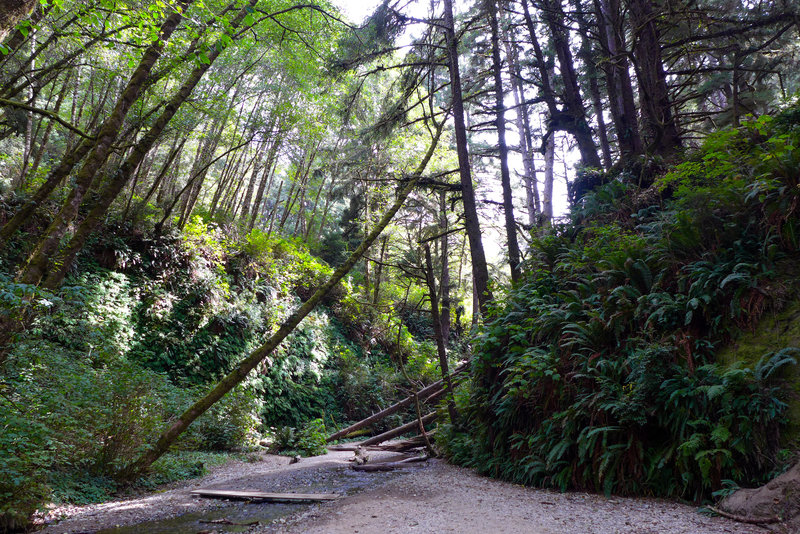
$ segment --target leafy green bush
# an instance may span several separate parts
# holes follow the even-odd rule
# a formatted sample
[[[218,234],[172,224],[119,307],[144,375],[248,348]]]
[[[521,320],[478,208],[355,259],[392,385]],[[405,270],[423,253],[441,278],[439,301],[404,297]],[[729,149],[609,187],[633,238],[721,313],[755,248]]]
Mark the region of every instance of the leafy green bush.
[[[190,430],[190,435],[187,439],[193,442],[197,449],[205,451],[237,451],[255,448],[260,437],[258,429],[261,425],[260,416],[263,402],[251,386],[239,386],[229,393],[213,406],[194,423]]]
[[[50,494],[50,489],[46,484],[46,476],[52,456],[50,441],[53,431],[29,417],[24,407],[11,400],[4,390],[0,398],[0,476],[0,531],[11,531],[26,526],[31,515],[43,505]],[[0,384],[5,390],[5,384]]]
[[[327,434],[323,420],[319,418],[308,421],[299,429],[291,427],[280,427],[273,430],[273,437],[272,450],[289,455],[299,454],[302,456],[315,456],[327,453],[326,442]]]

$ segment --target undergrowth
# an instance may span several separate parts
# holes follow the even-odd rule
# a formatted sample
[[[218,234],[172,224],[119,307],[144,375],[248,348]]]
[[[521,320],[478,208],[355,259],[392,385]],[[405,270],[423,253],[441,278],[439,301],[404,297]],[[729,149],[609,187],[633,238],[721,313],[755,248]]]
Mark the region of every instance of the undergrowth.
[[[0,366],[0,529],[25,525],[32,514],[48,502],[87,503],[106,499],[120,488],[112,480],[119,469],[139,456],[180,413],[268,337],[298,304],[331,274],[332,268],[309,253],[301,242],[267,235],[256,229],[243,237],[195,216],[183,232],[154,238],[113,223],[92,239],[62,288],[52,293],[15,281],[7,267],[23,257],[35,234],[18,236],[13,247],[0,254],[0,312],[9,321],[29,319]],[[373,407],[393,403],[402,378],[392,365],[381,316],[366,320],[360,303],[349,295],[353,288],[344,283],[240,386],[223,398],[189,428],[172,451],[135,484],[145,487],[202,474],[216,456],[253,450],[271,426],[297,427],[290,449],[304,455],[324,453],[325,430],[365,417]],[[403,349],[424,362],[431,350],[415,351],[418,341],[404,329],[400,338]],[[434,367],[425,363],[413,375],[424,380]]]
[[[675,496],[699,501],[732,484],[755,484],[781,469],[779,437],[786,407],[780,384],[782,369],[795,364],[799,350],[792,346],[763,356],[753,368],[719,365],[714,354],[736,330],[751,328],[766,311],[793,296],[777,291],[787,266],[796,261],[799,242],[800,110],[792,109],[775,118],[766,116],[709,136],[704,145],[654,183],[660,195],[641,195],[624,174],[587,196],[572,210],[571,221],[534,240],[525,278],[490,315],[475,345],[474,382],[461,398],[460,409],[468,417],[467,430],[450,430],[441,440],[452,460],[518,483],[624,494]]]

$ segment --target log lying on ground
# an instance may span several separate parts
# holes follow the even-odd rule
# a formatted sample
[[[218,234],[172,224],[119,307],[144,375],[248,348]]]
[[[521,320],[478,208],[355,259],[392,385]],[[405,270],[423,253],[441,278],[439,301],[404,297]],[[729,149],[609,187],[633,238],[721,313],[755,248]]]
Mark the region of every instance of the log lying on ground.
[[[337,445],[327,446],[328,451],[334,451],[353,452],[357,450],[361,446],[360,442],[352,442],[354,443],[349,443]],[[370,447],[370,450],[379,450],[379,447]]]
[[[310,502],[333,500],[338,499],[340,494],[311,494],[289,493],[272,493],[253,491],[221,490],[206,489],[192,490],[191,494],[205,497],[229,499],[256,500],[270,502]]]
[[[418,435],[408,439],[393,443],[379,445],[370,447],[381,451],[404,452],[417,448],[423,447],[426,445],[424,437],[420,433]],[[434,435],[435,431],[427,433],[430,440]]]
[[[344,437],[351,433],[370,425],[374,424],[404,408],[409,407],[413,403],[414,395],[411,395],[391,406],[377,413],[331,435],[325,440],[328,442]],[[440,397],[446,391],[443,387],[443,380],[439,380],[418,391],[417,395],[422,402],[430,402]],[[453,371],[451,377],[455,377],[468,369],[468,364],[463,364]]]
[[[355,465],[351,468],[356,471],[371,472],[390,471],[401,468],[408,467],[414,463],[423,462],[428,460],[428,456],[423,456],[419,457],[413,457],[398,461],[392,462],[368,463],[369,464]]]
[[[419,420],[416,419],[411,422],[368,439],[359,444],[363,447],[371,445],[375,445],[412,431],[419,428]],[[437,418],[437,414],[434,412],[422,417],[422,424],[425,425],[434,422]]]
[[[337,445],[333,445],[326,447],[331,451],[338,451],[353,452],[360,448],[373,451],[405,452],[415,448],[425,447],[425,442],[424,438],[420,433],[414,437],[396,442],[377,445],[364,446],[362,442],[355,442]],[[427,433],[429,438],[435,435],[435,430]]]

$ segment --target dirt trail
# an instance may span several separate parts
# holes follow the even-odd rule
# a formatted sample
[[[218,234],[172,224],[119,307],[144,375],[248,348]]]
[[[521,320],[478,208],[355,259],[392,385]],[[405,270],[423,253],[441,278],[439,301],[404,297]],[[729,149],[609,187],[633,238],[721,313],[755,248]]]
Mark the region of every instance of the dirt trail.
[[[665,500],[612,498],[582,493],[559,493],[522,487],[478,476],[469,470],[451,466],[438,459],[391,473],[357,473],[350,469],[347,460],[353,453],[333,452],[290,465],[287,458],[264,455],[263,461],[252,463],[235,462],[214,470],[210,475],[147,497],[55,511],[71,517],[44,529],[45,534],[91,533],[126,534],[222,532],[245,532],[279,534],[320,533],[331,534],[452,533],[598,534],[761,534],[765,529],[698,514],[696,508]],[[199,487],[270,491],[337,492],[347,495],[336,502],[313,505],[248,504],[193,498],[188,492]],[[221,527],[208,522],[216,519],[225,519],[242,523],[262,521],[259,527]],[[390,453],[376,453],[372,459],[390,459]]]
[[[478,476],[469,470],[452,466],[437,460],[424,467],[416,468],[365,492],[325,505],[320,505],[294,518],[284,526],[263,529],[258,532],[289,534],[310,533],[340,534],[441,533],[480,534],[494,533],[515,534],[751,534],[766,532],[762,528],[736,523],[722,518],[702,516],[693,507],[665,500],[647,499],[611,498],[585,493],[562,493],[519,486]]]

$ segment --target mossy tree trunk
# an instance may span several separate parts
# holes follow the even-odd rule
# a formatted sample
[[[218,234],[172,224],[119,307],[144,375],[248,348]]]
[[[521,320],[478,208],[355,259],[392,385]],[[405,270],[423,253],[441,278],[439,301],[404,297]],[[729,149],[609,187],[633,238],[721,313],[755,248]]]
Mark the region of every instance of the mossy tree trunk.
[[[225,48],[221,39],[208,55],[208,60],[195,67],[185,82],[171,99],[145,135],[138,141],[125,161],[105,185],[86,218],[82,221],[71,240],[53,263],[56,267],[52,268],[43,284],[46,288],[54,289],[61,285],[75,258],[85,244],[86,240],[106,214],[111,205],[118,196],[146,155],[161,136],[164,130],[182,105],[191,94],[201,79]],[[250,0],[249,4],[238,13],[230,23],[230,30],[236,30],[258,0]]]
[[[444,28],[448,57],[448,69],[450,75],[454,126],[466,230],[469,241],[472,266],[474,290],[480,314],[484,314],[489,310],[487,306],[492,297],[489,288],[488,268],[482,241],[482,236],[471,172],[461,80],[459,68],[458,43],[455,32],[452,0],[444,0]]]
[[[4,41],[10,32],[17,24],[28,16],[39,3],[39,0],[4,0],[0,5],[0,44]]]
[[[150,45],[144,53],[109,117],[105,120],[88,152],[86,160],[75,178],[74,184],[64,204],[37,245],[20,274],[19,279],[22,283],[38,283],[47,274],[51,258],[57,250],[61,240],[77,213],[84,196],[91,186],[99,170],[109,157],[113,144],[118,137],[127,114],[149,79],[153,66],[160,57],[165,45],[183,18],[183,14],[193,0],[183,0],[176,5],[176,10],[168,16],[160,28],[158,40]]]
[[[146,451],[136,460],[119,471],[118,476],[119,480],[131,480],[145,471],[172,446],[177,439],[192,423],[225,395],[244,380],[252,370],[276,349],[279,345],[350,271],[366,252],[394,217],[416,185],[432,157],[442,132],[441,125],[434,136],[427,152],[409,181],[399,192],[396,200],[358,247],[350,256],[313,295],[291,314],[275,333],[260,347],[254,351],[207,393],[180,416],[170,427],[165,430],[155,444]]]

